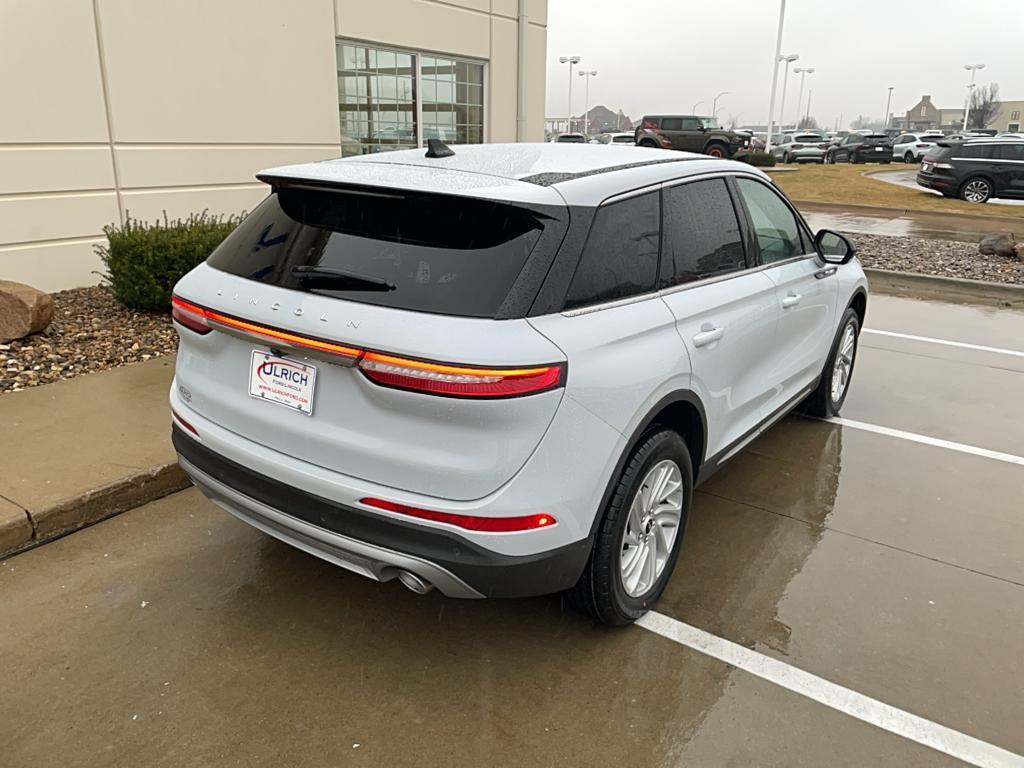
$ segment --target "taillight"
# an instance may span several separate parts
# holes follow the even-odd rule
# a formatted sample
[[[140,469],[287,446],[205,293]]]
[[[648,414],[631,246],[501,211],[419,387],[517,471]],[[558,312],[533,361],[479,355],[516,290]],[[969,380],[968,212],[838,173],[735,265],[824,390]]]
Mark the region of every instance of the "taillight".
[[[411,517],[449,524],[461,528],[478,532],[499,533],[518,532],[550,527],[556,524],[556,520],[550,514],[544,513],[512,517],[484,517],[429,510],[375,498],[362,498],[359,503],[367,506]]]
[[[420,361],[367,351],[357,364],[360,370],[372,381],[385,386],[440,395],[471,398],[510,397],[537,393],[557,387],[562,383],[564,366],[559,364],[522,368],[481,368],[450,365]]]
[[[198,431],[191,423],[186,420],[172,408],[172,414],[175,420],[181,424],[184,428],[198,437],[199,435]]]
[[[199,334],[209,333],[212,329],[207,320],[206,310],[183,300],[175,296],[172,300],[172,318],[185,327]]]
[[[793,149],[801,149],[805,146],[801,143],[794,143],[792,146]]]
[[[347,365],[357,365],[365,377],[378,385],[428,394],[466,398],[506,398],[540,393],[564,385],[565,363],[512,367],[476,367],[405,358],[284,331],[237,318],[195,305],[176,296],[171,300],[174,319],[191,330],[203,334],[215,329],[240,332],[246,336],[272,344],[310,350],[340,358]]]
[[[914,146],[917,148],[927,148],[933,145],[925,143],[924,143],[919,143]]]

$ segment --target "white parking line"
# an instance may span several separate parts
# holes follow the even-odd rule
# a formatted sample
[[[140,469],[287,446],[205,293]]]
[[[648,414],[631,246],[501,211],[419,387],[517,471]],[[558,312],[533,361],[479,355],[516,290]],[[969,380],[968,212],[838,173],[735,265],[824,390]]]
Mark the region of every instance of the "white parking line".
[[[863,329],[861,333],[880,335],[947,346],[981,351],[1012,356],[1024,357],[1024,351],[986,346],[930,337],[920,336],[889,331],[870,329]]]
[[[1024,457],[928,436],[891,428],[838,417],[822,419],[827,422],[874,433],[974,455],[1018,465],[1024,466]]]
[[[662,614],[650,611],[636,623],[643,628],[843,713],[892,733],[977,766],[988,768],[1024,768],[1024,757],[887,704]]]

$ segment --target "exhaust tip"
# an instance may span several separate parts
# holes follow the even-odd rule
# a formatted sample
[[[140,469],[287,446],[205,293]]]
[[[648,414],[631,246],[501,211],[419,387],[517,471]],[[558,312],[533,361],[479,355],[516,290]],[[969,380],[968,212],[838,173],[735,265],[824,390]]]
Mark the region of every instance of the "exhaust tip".
[[[399,570],[397,576],[400,582],[406,587],[413,592],[420,595],[424,595],[428,593],[433,589],[433,585],[419,576],[407,570]]]

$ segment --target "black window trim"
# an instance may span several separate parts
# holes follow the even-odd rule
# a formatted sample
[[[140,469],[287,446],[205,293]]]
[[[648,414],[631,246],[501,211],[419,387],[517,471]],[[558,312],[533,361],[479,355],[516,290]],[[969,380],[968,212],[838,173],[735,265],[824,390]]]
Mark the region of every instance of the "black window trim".
[[[719,178],[725,179],[739,223],[743,239],[747,268],[620,299],[562,310],[557,313],[565,317],[573,317],[650,300],[771,269],[783,265],[798,262],[812,257],[824,264],[824,259],[816,250],[787,260],[766,264],[760,263],[759,251],[753,238],[753,226],[744,202],[735,184],[736,180],[741,178],[754,180],[767,186],[776,194],[780,196],[797,219],[798,225],[813,245],[813,234],[794,205],[769,182],[757,175],[741,171],[713,171],[656,183],[610,196],[594,208],[595,212],[605,205],[657,190],[660,196],[663,189],[695,182]],[[662,244],[659,240],[658,276],[661,271]],[[665,219],[662,215],[662,228]]]

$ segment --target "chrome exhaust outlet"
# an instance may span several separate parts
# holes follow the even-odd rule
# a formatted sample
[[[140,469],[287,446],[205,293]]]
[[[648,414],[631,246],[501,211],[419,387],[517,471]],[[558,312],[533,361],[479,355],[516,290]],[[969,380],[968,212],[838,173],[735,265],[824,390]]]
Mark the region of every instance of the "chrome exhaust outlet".
[[[407,570],[398,570],[397,577],[402,584],[410,590],[419,595],[424,595],[428,593],[433,589],[433,585],[419,576]]]

